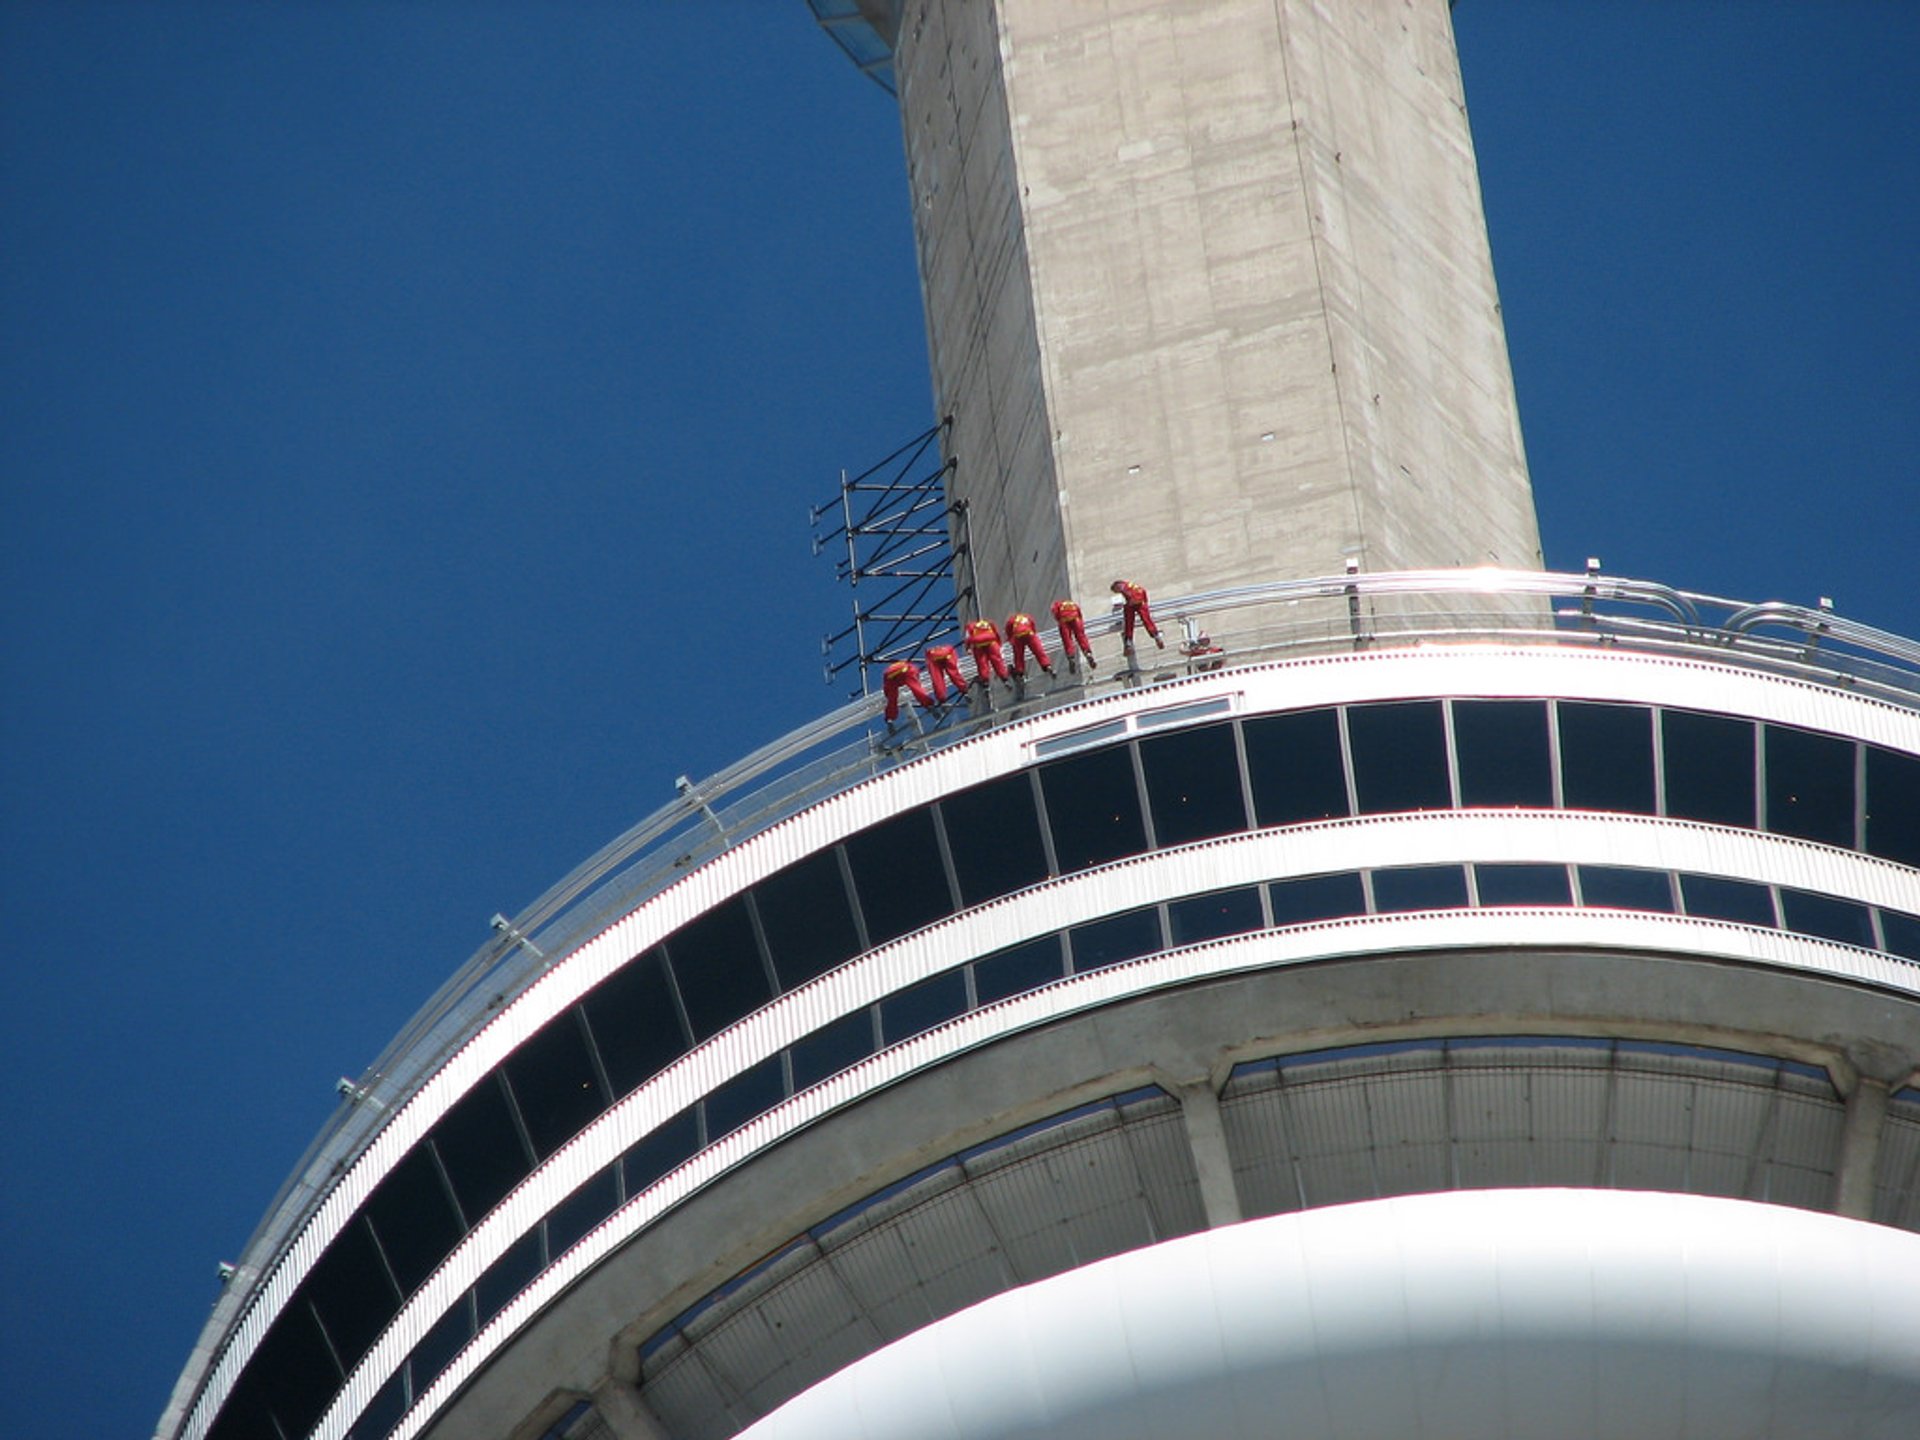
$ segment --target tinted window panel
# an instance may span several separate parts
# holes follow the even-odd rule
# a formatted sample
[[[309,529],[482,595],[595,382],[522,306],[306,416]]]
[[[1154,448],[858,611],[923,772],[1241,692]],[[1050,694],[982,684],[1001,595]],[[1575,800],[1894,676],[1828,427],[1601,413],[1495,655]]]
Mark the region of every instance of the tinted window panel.
[[[1556,705],[1560,737],[1563,803],[1569,808],[1622,813],[1656,814],[1652,714],[1647,708],[1597,703],[1561,701]]]
[[[1771,891],[1765,885],[1713,876],[1683,874],[1679,877],[1683,904],[1686,914],[1756,926],[1775,927],[1776,922]]]
[[[366,1212],[403,1294],[410,1294],[450,1251],[461,1234],[460,1222],[428,1147],[416,1146],[381,1182],[367,1202]]]
[[[1231,725],[1215,724],[1154,736],[1141,740],[1140,751],[1156,841],[1161,846],[1181,844],[1244,830],[1247,826],[1238,758]]]
[[[316,1424],[343,1379],[335,1365],[309,1307],[296,1301],[275,1321],[247,1370],[262,1399],[288,1435],[305,1435]]]
[[[880,945],[950,914],[954,909],[930,809],[921,807],[850,837],[845,847],[851,865],[855,890],[865,917],[870,945]]]
[[[1243,724],[1243,736],[1257,823],[1264,827],[1343,817],[1349,813],[1336,710],[1327,709],[1252,718]]]
[[[1866,757],[1866,848],[1871,854],[1920,867],[1920,758],[1870,745]]]
[[[665,947],[695,1041],[705,1040],[768,1002],[772,997],[744,901],[737,898],[715,908],[670,936]]]
[[[1041,769],[1040,776],[1057,860],[1063,875],[1145,850],[1145,829],[1139,807],[1130,752],[1124,745],[1050,763]]]
[[[700,1145],[697,1107],[691,1106],[677,1114],[632,1147],[622,1158],[626,1194],[630,1198],[638,1195],[693,1155]]]
[[[863,1009],[838,1019],[796,1041],[789,1051],[795,1091],[803,1090],[848,1068],[875,1052],[872,1012]]]
[[[1669,710],[1661,716],[1668,816],[1750,828],[1755,825],[1754,726],[1747,721]]]
[[[705,1099],[707,1143],[711,1144],[781,1102],[785,1097],[785,1079],[782,1057],[776,1053],[719,1087]]]
[[[782,870],[755,888],[755,900],[774,967],[782,987],[789,990],[841,964],[859,951],[858,935],[837,852],[830,848]]]
[[[508,1057],[504,1069],[538,1158],[546,1159],[607,1107],[608,1099],[600,1086],[577,1013],[571,1009],[556,1017]]]
[[[963,904],[971,907],[1048,879],[1045,851],[1030,776],[1023,771],[958,793],[940,802],[949,848]]]
[[[1171,943],[1176,945],[1190,944],[1259,930],[1264,924],[1258,887],[1248,887],[1185,898],[1168,904],[1168,915]]]
[[[349,1223],[327,1250],[300,1288],[317,1312],[342,1366],[350,1370],[365,1354],[384,1327],[398,1311],[400,1300],[364,1219],[358,1217]]]
[[[1358,807],[1362,814],[1449,808],[1451,802],[1441,702],[1421,701],[1350,707],[1347,713]]]
[[[409,1356],[408,1363],[413,1389],[416,1396],[437,1378],[472,1338],[474,1333],[470,1296],[463,1296],[427,1333]]]
[[[668,982],[661,953],[656,949],[645,952],[591,991],[582,1003],[592,1034],[616,1098],[631,1092],[690,1048]]]
[[[468,1226],[475,1224],[529,1172],[532,1164],[511,1117],[507,1101],[494,1076],[489,1076],[458,1102],[429,1132],[444,1166]]]
[[[1361,877],[1357,872],[1313,876],[1275,882],[1268,886],[1274,925],[1302,924],[1365,914],[1367,908]]]
[[[973,965],[976,1001],[982,1005],[1027,992],[1061,978],[1065,972],[1061,936],[1054,934],[985,956]]]
[[[1552,807],[1552,780],[1546,706],[1542,701],[1462,700],[1453,702],[1454,728],[1462,806],[1473,807]]]
[[[1484,907],[1515,906],[1563,906],[1571,904],[1571,887],[1565,866],[1538,864],[1479,864],[1474,867],[1479,903]]]
[[[1468,895],[1464,868],[1459,866],[1416,866],[1381,869],[1373,872],[1373,886],[1376,909],[1382,913],[1466,907]]]
[[[385,1440],[405,1413],[407,1402],[404,1374],[396,1374],[377,1393],[353,1425],[349,1433],[349,1440]]]
[[[577,1188],[550,1213],[546,1220],[548,1256],[557,1259],[612,1213],[619,1204],[618,1162],[604,1168]]]
[[[482,1274],[474,1292],[478,1312],[477,1323],[483,1326],[531,1282],[546,1267],[541,1230],[537,1227],[518,1240]]]
[[[1072,965],[1075,973],[1082,973],[1153,953],[1162,948],[1158,909],[1150,907],[1114,916],[1069,931]]]
[[[1835,846],[1854,846],[1855,775],[1854,744],[1842,739],[1784,727],[1765,725],[1766,829]]]
[[[1920,960],[1920,917],[1884,909],[1879,912],[1886,951],[1909,959]]]
[[[1780,891],[1784,923],[1788,929],[1807,935],[1865,948],[1874,948],[1870,914],[1865,906],[1821,894],[1784,888]]]
[[[1674,909],[1669,878],[1666,872],[1633,868],[1594,866],[1579,866],[1578,871],[1583,902],[1586,906],[1670,913]]]
[[[966,1010],[965,970],[957,969],[932,976],[883,999],[880,1004],[882,1043],[891,1045],[912,1037],[961,1014]]]

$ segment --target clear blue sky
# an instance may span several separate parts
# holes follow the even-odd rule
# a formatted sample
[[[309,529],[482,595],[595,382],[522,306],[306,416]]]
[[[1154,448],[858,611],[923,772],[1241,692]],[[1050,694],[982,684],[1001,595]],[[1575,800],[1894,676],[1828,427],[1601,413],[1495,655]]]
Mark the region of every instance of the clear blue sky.
[[[845,607],[807,546],[807,507],[931,418],[896,117],[793,0],[231,3],[0,0],[0,494],[6,543],[0,617],[0,910],[11,945],[0,1037],[16,1089],[0,1192],[0,1381],[11,1435],[146,1435],[216,1293],[215,1262],[235,1255],[335,1097],[488,928],[695,776],[829,707],[816,645]],[[1920,539],[1920,7],[1907,3],[1462,0],[1455,13],[1548,557],[1752,599],[1835,597],[1843,614],[1920,634],[1914,558]]]

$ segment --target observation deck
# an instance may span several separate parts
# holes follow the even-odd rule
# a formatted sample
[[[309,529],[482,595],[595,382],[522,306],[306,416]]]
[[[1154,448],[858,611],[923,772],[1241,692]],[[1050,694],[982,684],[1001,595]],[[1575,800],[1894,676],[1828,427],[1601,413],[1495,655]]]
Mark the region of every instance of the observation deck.
[[[1169,645],[1124,667],[1111,615],[1089,621],[1102,668],[1033,682],[1022,697],[883,724],[877,696],[853,701],[683,792],[508,919],[356,1082],[249,1242],[158,1432],[167,1438],[501,1434],[500,1415],[567,1428],[633,1391],[656,1430],[719,1440],[876,1345],[1001,1290],[1180,1234],[1348,1201],[1498,1185],[1572,1185],[1744,1197],[1920,1228],[1920,646],[1816,608],[1736,602],[1615,576],[1481,570],[1322,577],[1155,601]],[[1214,648],[1183,655],[1182,633],[1205,630]]]

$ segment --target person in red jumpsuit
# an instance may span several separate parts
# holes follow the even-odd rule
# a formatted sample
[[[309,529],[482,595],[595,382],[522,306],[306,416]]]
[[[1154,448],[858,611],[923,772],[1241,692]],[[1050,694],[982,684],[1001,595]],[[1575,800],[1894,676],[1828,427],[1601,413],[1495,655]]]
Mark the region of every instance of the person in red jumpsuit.
[[[1097,669],[1097,662],[1094,658],[1086,634],[1081,606],[1069,599],[1058,599],[1051,605],[1051,612],[1056,622],[1061,647],[1071,668],[1077,670],[1076,650],[1085,657],[1090,669]]]
[[[918,665],[910,658],[895,661],[886,667],[883,676],[886,721],[890,726],[897,720],[900,706],[900,692],[903,688],[909,691],[923,708],[931,709],[935,702],[922,680]]]
[[[1003,653],[1001,637],[993,622],[983,617],[966,623],[964,634],[964,640],[974,659],[979,683],[984,687],[990,683],[990,670],[1003,681],[1011,684]]]
[[[936,704],[944,704],[947,699],[947,686],[950,681],[956,694],[964,695],[969,687],[961,671],[957,650],[952,645],[937,645],[929,648],[925,656]]]
[[[1161,649],[1165,646],[1150,611],[1148,593],[1144,587],[1125,580],[1115,580],[1110,587],[1113,593],[1121,596],[1124,605],[1123,624],[1123,643],[1130,647],[1137,619]]]
[[[1044,673],[1052,676],[1054,672],[1033,618],[1025,612],[1017,612],[1008,618],[1006,626],[1007,641],[1012,654],[1012,673],[1015,678],[1025,679],[1025,655],[1030,652]]]

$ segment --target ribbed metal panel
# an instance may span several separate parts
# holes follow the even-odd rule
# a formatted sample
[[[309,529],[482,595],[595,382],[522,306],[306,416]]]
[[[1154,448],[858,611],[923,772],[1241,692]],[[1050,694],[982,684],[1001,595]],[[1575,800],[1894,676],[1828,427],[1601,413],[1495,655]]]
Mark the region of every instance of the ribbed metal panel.
[[[1916,1098],[1904,1101],[1897,1093],[1890,1102],[1881,1139],[1873,1217],[1879,1223],[1920,1231],[1920,1092],[1906,1091]]]

